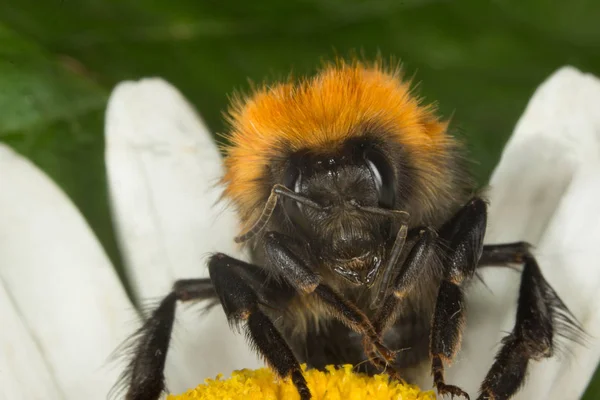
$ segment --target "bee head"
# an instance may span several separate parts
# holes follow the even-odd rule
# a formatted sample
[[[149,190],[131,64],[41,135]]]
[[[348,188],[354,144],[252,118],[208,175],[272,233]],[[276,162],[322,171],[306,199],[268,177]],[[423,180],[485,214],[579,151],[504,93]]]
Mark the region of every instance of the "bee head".
[[[275,185],[284,185],[291,193],[310,200],[302,204],[288,196],[282,199],[282,206],[271,207],[272,217],[262,227],[298,237],[310,244],[319,265],[326,265],[354,282],[365,284],[372,280],[386,254],[390,250],[398,223],[391,220],[389,213],[402,211],[410,215],[410,228],[421,226],[438,226],[451,215],[473,187],[462,161],[463,148],[459,141],[448,132],[448,123],[436,116],[435,107],[423,103],[413,92],[397,68],[388,68],[378,62],[371,64],[341,61],[326,66],[313,77],[257,87],[250,95],[235,97],[228,114],[229,130],[226,134],[226,171],[222,181],[225,186],[224,196],[234,204],[241,218],[242,232],[246,232],[261,220]],[[365,207],[389,210],[387,215],[366,212]]]
[[[372,284],[383,259],[385,246],[392,236],[391,231],[392,224],[389,218],[364,212],[364,208],[379,208],[392,209],[396,201],[396,175],[393,167],[382,148],[374,141],[362,138],[347,141],[333,150],[325,152],[299,151],[291,157],[285,170],[284,184],[287,188],[304,197],[312,200],[319,207],[308,207],[289,198],[283,200],[283,207],[288,219],[317,252],[316,256],[335,271],[356,284]]]

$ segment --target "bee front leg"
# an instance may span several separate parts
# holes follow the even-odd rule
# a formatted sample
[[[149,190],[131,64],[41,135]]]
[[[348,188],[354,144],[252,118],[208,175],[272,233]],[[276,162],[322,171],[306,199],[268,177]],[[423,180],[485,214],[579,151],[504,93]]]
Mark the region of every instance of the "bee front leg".
[[[391,294],[387,295],[385,300],[374,319],[373,325],[378,333],[382,333],[393,320],[394,314],[403,298],[411,291],[420,278],[425,271],[424,265],[430,265],[431,258],[435,256],[437,248],[437,233],[433,230],[429,228],[421,228],[418,233],[418,238],[414,244],[409,254],[396,277],[391,288]]]
[[[425,270],[424,266],[431,265],[431,259],[436,256],[438,234],[433,230],[429,228],[424,228],[419,230],[417,240],[414,244],[407,258],[396,277],[391,289],[392,293],[387,296],[373,321],[374,328],[378,334],[384,333],[386,329],[394,320],[396,312],[402,300],[411,290],[418,281]],[[365,353],[375,366],[381,369],[385,369],[386,365],[378,362],[373,349],[368,343],[364,343],[364,347]],[[397,375],[393,377],[400,379]]]
[[[487,217],[487,208],[485,202],[479,198],[474,198],[462,208],[440,230],[440,238],[446,245],[447,251],[443,260],[444,276],[439,289],[433,319],[430,342],[431,367],[435,385],[440,395],[448,394],[462,396],[469,399],[468,394],[458,387],[446,384],[444,378],[444,363],[450,363],[460,348],[461,336],[465,321],[464,293],[461,284],[472,277],[479,261],[483,248]]]
[[[299,363],[288,344],[269,318],[259,307],[260,303],[267,301],[267,305],[284,304],[294,293],[293,287],[270,280],[265,271],[258,267],[219,253],[212,257],[209,263],[209,272],[216,292],[220,300],[227,317],[231,324],[245,324],[248,339],[268,364],[281,378],[290,377],[298,391],[301,400],[309,400],[311,395]]]
[[[380,336],[376,331],[366,315],[352,303],[345,300],[326,284],[321,283],[321,277],[309,267],[305,261],[297,254],[297,244],[288,236],[275,232],[270,232],[265,235],[265,253],[268,264],[284,277],[290,285],[294,286],[300,293],[313,294],[318,297],[321,302],[330,309],[334,317],[354,331],[362,335],[369,344],[376,349],[378,356],[388,363],[394,363],[396,354],[385,347]]]

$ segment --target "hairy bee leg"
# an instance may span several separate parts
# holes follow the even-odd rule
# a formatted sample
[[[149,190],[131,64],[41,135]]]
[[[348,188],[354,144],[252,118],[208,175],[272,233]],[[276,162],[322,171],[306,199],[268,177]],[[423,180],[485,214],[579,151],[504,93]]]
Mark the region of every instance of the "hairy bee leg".
[[[520,241],[522,242],[517,242],[501,244],[485,245],[483,249],[481,257],[479,261],[478,267],[493,266],[507,266],[513,264],[523,264],[525,256],[530,255],[531,244]]]
[[[523,383],[530,360],[539,360],[552,356],[555,348],[554,341],[556,336],[562,334],[575,341],[584,335],[583,331],[565,305],[545,279],[533,255],[526,251],[522,253],[523,247],[521,243],[496,246],[498,251],[494,257],[494,262],[502,261],[515,262],[518,258],[524,265],[521,281],[515,325],[511,333],[502,340],[502,346],[496,356],[492,366],[481,386],[479,400],[498,400],[510,398],[520,387]],[[560,327],[564,331],[557,331]]]
[[[469,395],[461,389],[455,386],[446,384],[444,376],[444,363],[450,364],[460,347],[461,335],[465,321],[464,304],[462,289],[457,285],[448,281],[443,281],[441,284],[434,314],[434,319],[430,338],[431,367],[434,383],[440,395],[449,394],[453,396],[462,396],[469,400]]]
[[[396,311],[397,310],[401,300],[392,294],[387,297],[378,312],[374,319],[373,324],[376,333],[382,335],[386,328],[393,318]],[[370,342],[363,340],[363,348],[366,356],[375,367],[382,371],[387,370],[388,365],[377,357],[377,353]],[[400,376],[393,371],[392,372],[393,379],[402,380]]]
[[[469,399],[468,394],[458,387],[446,384],[444,378],[444,363],[450,363],[459,349],[465,320],[464,297],[461,285],[464,280],[468,279],[473,275],[479,261],[483,248],[483,239],[485,235],[487,216],[487,205],[481,198],[474,198],[456,213],[440,230],[440,237],[447,246],[446,256],[443,262],[444,272],[444,278],[440,285],[432,323],[430,345],[431,367],[435,385],[440,395],[462,396]]]
[[[309,400],[311,395],[299,364],[290,347],[268,316],[263,313],[259,306],[264,298],[270,298],[269,293],[258,293],[265,290],[271,290],[270,295],[277,295],[278,288],[265,284],[268,278],[265,273],[255,266],[219,253],[212,257],[209,263],[209,271],[214,287],[229,321],[233,325],[245,324],[248,339],[272,369],[282,378],[290,377],[299,393],[301,400]],[[286,297],[291,288],[281,286],[280,291],[280,297]]]
[[[128,385],[126,397],[127,400],[158,400],[165,389],[164,372],[165,362],[169,346],[176,308],[177,301],[203,300],[204,299],[217,298],[210,279],[189,279],[176,281],[170,294],[165,297],[139,330],[132,338],[136,340],[132,358],[129,363],[128,367],[122,377],[122,383]]]
[[[265,253],[270,265],[276,268],[285,279],[301,293],[316,295],[333,313],[336,318],[354,331],[366,338],[386,362],[391,363],[395,362],[395,353],[386,348],[367,316],[354,305],[341,297],[328,286],[321,283],[321,277],[306,265],[305,261],[293,249],[298,246],[289,237],[277,232],[270,232],[265,235]]]
[[[436,246],[438,237],[436,232],[429,228],[424,228],[419,230],[418,237],[400,271],[397,275],[391,289],[392,293],[387,296],[381,307],[373,320],[373,324],[377,333],[381,334],[392,321],[401,299],[405,297],[418,281],[423,271],[423,265],[428,265],[428,261],[435,255]]]
[[[436,244],[437,240],[437,233],[429,228],[422,228],[418,233],[419,237],[413,246],[401,270],[398,274],[391,289],[392,293],[388,295],[380,308],[373,321],[373,325],[377,334],[381,335],[393,320],[396,311],[402,299],[412,288],[419,278],[423,270],[423,265],[427,265],[430,258],[435,255]],[[368,342],[363,342],[365,354],[378,369],[382,370],[386,369],[387,365],[381,362],[377,362],[376,354]],[[394,378],[401,380],[399,376],[394,376]]]
[[[377,314],[381,317],[375,319],[373,322],[373,326],[376,332],[381,336],[385,329],[384,326],[390,321],[400,302],[400,299],[390,294],[385,300]],[[382,360],[377,353],[376,349],[373,348],[372,343],[368,340],[363,339],[362,344],[364,353],[369,362],[379,370],[387,373],[394,379],[400,381],[404,381],[398,372],[393,368],[389,369],[389,364]]]
[[[552,313],[556,311],[553,302],[557,298],[547,283],[544,279],[535,260],[532,256],[521,256],[524,263],[524,268],[521,281],[516,319],[515,325],[511,333],[502,340],[502,346],[498,352],[491,368],[481,386],[479,399],[507,399],[518,390],[524,380],[530,359],[538,360],[552,355],[553,349],[554,323]],[[505,261],[514,262],[513,257],[506,257]],[[500,257],[494,257],[494,262],[498,262]]]
[[[365,349],[365,355],[367,356],[367,360],[376,368],[381,372],[383,372],[390,376],[393,379],[402,383],[406,383],[397,369],[395,369],[393,365],[390,365],[380,358],[378,354],[367,341],[363,341],[363,346]]]

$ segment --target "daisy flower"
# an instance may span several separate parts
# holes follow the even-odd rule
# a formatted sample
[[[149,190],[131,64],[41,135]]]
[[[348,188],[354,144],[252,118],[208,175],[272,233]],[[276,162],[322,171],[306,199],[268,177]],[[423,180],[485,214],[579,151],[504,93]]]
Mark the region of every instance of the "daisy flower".
[[[137,328],[139,316],[91,229],[71,201],[42,171],[4,145],[0,145],[0,342],[0,398],[55,399],[105,399],[124,366],[121,361],[109,362],[109,356]],[[582,395],[600,359],[600,267],[600,129],[600,80],[569,67],[558,70],[537,89],[518,123],[490,180],[488,243],[522,240],[530,241],[545,276],[590,336],[585,345],[564,341],[560,356],[530,364],[528,381],[514,399],[577,399]],[[243,259],[249,259],[233,242],[239,224],[233,211],[217,203],[221,190],[215,185],[223,171],[222,160],[211,134],[181,94],[166,82],[157,78],[119,84],[110,97],[106,118],[106,165],[115,227],[137,304],[166,295],[175,279],[207,276],[205,261],[210,253],[218,250]],[[261,373],[262,363],[247,345],[243,336],[230,331],[221,307],[214,307],[202,315],[196,308],[179,307],[166,369],[167,385],[172,393],[182,393],[209,378],[247,368],[233,377]],[[475,282],[468,292],[468,317],[462,348],[447,375],[447,382],[458,385],[474,396],[494,357],[502,337],[513,327],[520,274],[506,269],[485,268],[481,282]],[[417,382],[425,391],[431,387],[431,378],[426,374]],[[222,384],[225,380],[211,380],[212,384]]]

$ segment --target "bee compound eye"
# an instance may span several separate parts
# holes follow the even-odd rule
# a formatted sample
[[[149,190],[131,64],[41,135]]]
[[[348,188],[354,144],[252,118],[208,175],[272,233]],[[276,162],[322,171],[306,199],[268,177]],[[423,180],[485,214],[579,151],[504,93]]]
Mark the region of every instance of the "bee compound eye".
[[[379,193],[379,202],[382,207],[390,209],[393,208],[395,202],[396,186],[394,175],[394,171],[391,163],[383,153],[375,149],[368,149],[364,154],[365,161],[370,171],[376,186]]]
[[[289,165],[286,169],[284,176],[284,180],[283,182],[284,186],[293,191],[298,193],[300,188],[301,182],[301,173],[299,169],[293,165]]]

